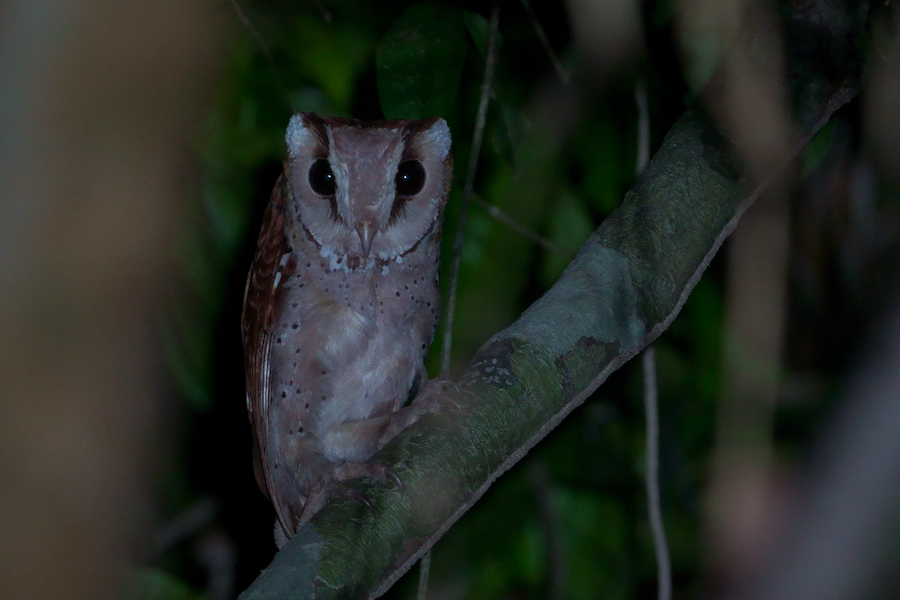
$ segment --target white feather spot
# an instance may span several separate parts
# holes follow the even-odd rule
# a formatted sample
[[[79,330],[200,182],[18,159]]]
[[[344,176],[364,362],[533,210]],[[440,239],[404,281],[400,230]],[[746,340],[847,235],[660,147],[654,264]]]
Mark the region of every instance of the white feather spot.
[[[350,272],[347,262],[346,256],[342,254],[338,254],[333,250],[326,246],[322,246],[319,253],[321,257],[329,261],[328,266],[329,270],[332,271],[343,270],[346,274]]]
[[[274,279],[273,288],[277,288],[282,277],[281,272],[286,265],[290,257],[290,253],[284,253],[279,261],[279,265]]]

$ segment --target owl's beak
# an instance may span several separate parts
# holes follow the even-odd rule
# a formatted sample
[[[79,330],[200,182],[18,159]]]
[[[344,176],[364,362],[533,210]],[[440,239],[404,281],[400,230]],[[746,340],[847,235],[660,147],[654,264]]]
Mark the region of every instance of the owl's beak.
[[[358,224],[357,228],[357,232],[360,238],[364,258],[368,258],[371,248],[373,238],[376,231],[376,227],[374,227],[371,221],[363,221]]]

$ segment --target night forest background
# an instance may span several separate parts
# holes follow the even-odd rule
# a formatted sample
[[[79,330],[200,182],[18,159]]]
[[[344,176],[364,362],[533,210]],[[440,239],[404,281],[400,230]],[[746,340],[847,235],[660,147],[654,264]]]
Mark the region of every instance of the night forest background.
[[[207,86],[193,98],[195,119],[184,120],[177,193],[157,253],[167,258],[165,275],[156,277],[150,336],[161,350],[144,357],[160,374],[150,387],[163,409],[152,411],[156,430],[135,477],[144,493],[140,541],[127,546],[134,558],[117,596],[135,600],[226,600],[246,589],[273,558],[273,511],[253,479],[239,323],[244,284],[269,193],[282,168],[285,125],[296,110],[366,119],[444,117],[453,134],[454,183],[445,216],[441,284],[446,290],[487,60],[495,61],[486,119],[464,234],[450,373],[459,373],[482,343],[512,322],[553,284],[590,234],[614,211],[636,181],[643,129],[650,158],[685,109],[708,110],[725,132],[751,133],[744,158],[752,170],[755,140],[792,140],[790,109],[790,40],[780,38],[783,18],[793,10],[869,10],[866,31],[846,46],[864,67],[862,92],[836,113],[782,173],[773,192],[754,205],[713,260],[671,326],[656,340],[662,509],[676,598],[743,597],[775,567],[767,562],[805,499],[829,471],[827,450],[864,401],[847,391],[892,339],[900,270],[900,16],[896,3],[803,2],[761,3],[655,0],[632,2],[505,0],[496,4],[496,54],[488,46],[493,3],[239,0],[210,3],[197,23],[212,22],[219,35],[205,51]],[[646,431],[641,361],[632,359],[487,491],[433,548],[429,598],[641,599],[657,597],[657,573],[644,484]],[[883,481],[884,508],[866,560],[847,598],[896,598],[900,590],[899,478]],[[751,22],[772,34],[758,45],[763,77],[736,91],[742,102],[707,94]],[[416,595],[418,569],[414,568],[383,597],[407,599]],[[437,377],[443,331],[439,331],[428,359],[429,373]],[[897,443],[874,439],[888,456],[898,456]],[[886,393],[900,405],[900,386]],[[877,511],[864,503],[847,510]]]

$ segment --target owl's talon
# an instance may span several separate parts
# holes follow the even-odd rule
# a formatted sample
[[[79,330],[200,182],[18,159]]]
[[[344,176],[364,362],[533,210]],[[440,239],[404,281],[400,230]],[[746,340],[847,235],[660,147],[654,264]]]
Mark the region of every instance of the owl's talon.
[[[352,500],[362,503],[373,516],[375,513],[374,506],[367,496],[354,488],[343,484],[337,486],[337,492]]]
[[[380,482],[393,483],[402,496],[404,489],[403,483],[397,474],[387,466],[375,463],[345,463],[334,470],[334,483],[333,488],[335,493],[363,503],[371,513],[375,515],[374,506],[367,496],[343,482],[363,477],[373,479]]]
[[[401,479],[399,477],[392,469],[385,467],[385,473],[388,478],[392,481],[402,497],[404,493],[404,486]]]

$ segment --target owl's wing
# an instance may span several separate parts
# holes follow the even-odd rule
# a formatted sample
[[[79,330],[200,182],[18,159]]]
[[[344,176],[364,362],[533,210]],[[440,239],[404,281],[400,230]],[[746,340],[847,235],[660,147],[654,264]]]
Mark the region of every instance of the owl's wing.
[[[273,489],[272,475],[268,464],[269,454],[267,447],[271,371],[270,364],[273,336],[272,331],[274,318],[283,292],[280,284],[292,275],[295,265],[285,230],[286,215],[283,198],[285,191],[285,180],[283,174],[276,183],[266,212],[258,241],[257,251],[246,284],[242,317],[242,329],[246,372],[247,404],[251,422],[254,444],[254,469],[257,481],[263,492],[270,497]]]

